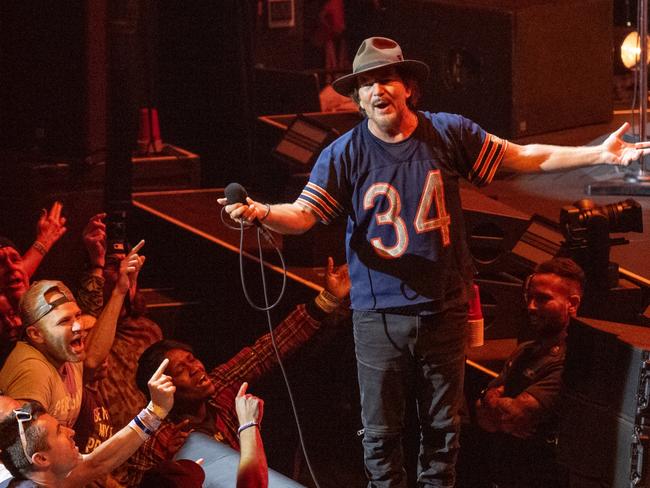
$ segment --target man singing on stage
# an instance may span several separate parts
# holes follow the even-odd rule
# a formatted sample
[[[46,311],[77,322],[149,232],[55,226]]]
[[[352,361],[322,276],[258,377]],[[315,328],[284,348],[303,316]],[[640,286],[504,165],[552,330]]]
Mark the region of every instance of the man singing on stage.
[[[300,196],[294,203],[270,205],[247,199],[247,204],[235,203],[225,207],[232,219],[258,220],[268,228],[281,233],[303,233],[319,221],[326,224],[341,215],[347,216],[347,257],[352,284],[351,299],[364,431],[364,456],[370,487],[407,487],[401,442],[408,394],[416,395],[421,438],[417,478],[419,486],[446,487],[454,486],[459,426],[458,410],[462,400],[468,287],[472,278],[472,266],[465,237],[458,181],[462,177],[478,187],[490,183],[499,167],[521,172],[560,170],[601,163],[626,165],[650,151],[648,143],[628,144],[620,138],[629,127],[627,123],[596,147],[564,147],[534,144],[522,146],[498,138],[460,115],[416,111],[420,85],[428,77],[429,67],[420,61],[404,60],[400,46],[394,40],[375,36],[362,42],[353,61],[353,73],[335,80],[332,88],[355,101],[366,118],[322,151]]]

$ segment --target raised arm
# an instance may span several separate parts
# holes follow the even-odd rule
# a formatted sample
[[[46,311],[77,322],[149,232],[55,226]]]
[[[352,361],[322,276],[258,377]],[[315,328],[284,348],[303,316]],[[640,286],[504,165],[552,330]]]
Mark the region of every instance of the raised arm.
[[[630,128],[629,123],[625,123],[598,146],[578,146],[574,147],[539,144],[520,145],[509,142],[501,166],[508,169],[519,172],[530,172],[568,170],[584,166],[600,164],[607,164],[625,166],[645,155],[650,154],[650,142],[645,142],[630,143],[623,140],[623,136]]]
[[[99,446],[71,471],[65,482],[66,487],[75,487],[83,486],[123,464],[142,444],[150,436],[142,427],[154,432],[160,423],[172,408],[175,389],[170,377],[163,373],[170,360],[165,359],[148,382],[148,386],[151,396],[151,403],[127,426],[123,428],[109,439]]]
[[[244,382],[241,386],[235,400],[235,406],[240,426],[238,432],[240,439],[240,460],[237,475],[237,488],[266,488],[268,484],[268,466],[260,432],[260,427],[263,415],[263,407],[264,403],[261,399],[250,394],[246,394],[248,383]]]
[[[137,276],[145,261],[145,256],[141,256],[137,253],[145,243],[142,239],[122,261],[120,265],[119,277],[109,299],[90,332],[87,339],[87,355],[83,365],[94,369],[102,363],[112,346],[115,334],[117,322],[125,297],[129,290],[137,281]]]
[[[283,234],[300,234],[305,232],[318,222],[318,218],[311,210],[296,203],[273,204],[273,205],[257,202],[247,197],[247,205],[239,203],[228,205],[226,198],[219,198],[218,203],[225,206],[226,211],[233,220],[243,219],[248,222],[252,222],[256,219],[273,231]]]
[[[275,367],[277,360],[273,346],[274,342],[283,360],[295,352],[312,338],[319,330],[323,320],[337,309],[350,290],[350,282],[347,264],[335,268],[333,260],[329,257],[326,269],[325,282],[325,289],[311,301],[297,307],[278,325],[274,329],[274,341],[268,333],[258,338],[252,346],[245,347],[229,360],[212,370],[211,375],[218,377],[219,381],[233,386],[226,390],[232,397],[236,397],[236,385],[243,381],[254,382]]]
[[[81,275],[80,286],[76,293],[77,302],[83,313],[91,316],[95,318],[99,315],[103,306],[103,297],[104,281],[103,270],[105,265],[106,245],[106,227],[103,221],[107,214],[103,213],[98,213],[90,218],[82,233],[82,238],[88,257],[88,269]]]
[[[44,257],[51,248],[67,230],[65,226],[66,218],[61,216],[61,212],[63,207],[62,203],[55,201],[50,210],[42,209],[36,228],[36,238],[33,244],[25,253],[22,257],[24,269],[27,275],[31,277],[35,272]]]

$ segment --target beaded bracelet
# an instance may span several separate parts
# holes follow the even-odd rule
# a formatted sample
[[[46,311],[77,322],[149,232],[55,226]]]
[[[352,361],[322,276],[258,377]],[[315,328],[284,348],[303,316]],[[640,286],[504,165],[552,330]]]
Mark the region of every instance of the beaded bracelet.
[[[39,253],[44,256],[47,254],[47,250],[45,246],[40,242],[38,241],[34,241],[34,243],[32,245],[33,248]]]
[[[251,427],[256,426],[259,428],[259,423],[255,421],[251,421],[239,426],[239,427],[237,431],[237,436],[239,437],[242,431],[243,431]]]
[[[330,313],[334,311],[340,305],[341,301],[335,296],[326,290],[324,288],[320,293],[315,299],[316,305],[324,311]]]

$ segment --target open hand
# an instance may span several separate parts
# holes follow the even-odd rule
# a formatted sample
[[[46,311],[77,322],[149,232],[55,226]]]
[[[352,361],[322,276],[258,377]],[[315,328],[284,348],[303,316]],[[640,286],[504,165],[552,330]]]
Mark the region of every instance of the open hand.
[[[634,143],[630,143],[623,140],[623,136],[630,128],[630,124],[626,121],[621,127],[607,137],[602,145],[603,149],[603,162],[610,164],[617,165],[626,166],[644,156],[650,155],[650,141],[643,141]]]
[[[351,285],[350,280],[348,266],[347,264],[342,265],[335,268],[333,258],[328,256],[325,278],[325,289],[340,300],[343,300],[349,294]]]

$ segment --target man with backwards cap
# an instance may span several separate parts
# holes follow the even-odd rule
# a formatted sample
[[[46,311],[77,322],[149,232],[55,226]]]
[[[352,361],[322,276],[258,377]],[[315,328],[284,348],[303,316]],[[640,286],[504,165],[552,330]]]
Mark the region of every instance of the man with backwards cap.
[[[93,369],[100,365],[108,353],[114,337],[117,318],[125,296],[144,262],[144,257],[136,253],[145,242],[141,241],[121,263],[120,277],[110,298],[90,333],[80,320],[81,312],[71,292],[62,282],[45,280],[34,283],[22,296],[19,307],[26,340],[18,342],[0,371],[0,389],[7,395],[18,400],[39,402],[60,424],[71,427],[78,416],[81,402],[83,365]]]
[[[355,101],[365,119],[322,151],[300,196],[294,203],[270,205],[248,199],[246,204],[237,203],[225,206],[232,219],[257,220],[279,233],[303,233],[319,221],[327,224],[339,215],[347,216],[347,256],[352,284],[351,297],[363,423],[365,467],[372,487],[406,487],[401,441],[407,396],[414,391],[419,417],[421,440],[418,468],[419,486],[450,487],[454,485],[459,425],[458,410],[462,399],[468,286],[472,278],[472,266],[465,240],[462,210],[459,194],[460,177],[479,187],[488,184],[500,167],[519,172],[548,171],[598,164],[626,165],[650,151],[648,142],[629,144],[621,139],[630,126],[625,124],[596,147],[564,147],[534,144],[522,146],[503,140],[460,115],[416,111],[421,84],[428,77],[429,67],[420,61],[404,59],[400,46],[390,38],[372,37],[362,42],[353,61],[353,73],[335,80],[332,88]]]
[[[0,356],[0,367],[22,333],[22,324],[18,312],[20,299],[29,287],[30,280],[46,253],[65,231],[65,217],[61,217],[62,204],[55,202],[48,214],[44,208],[37,225],[37,241],[21,256],[17,246],[7,238],[0,235],[0,322],[1,326],[0,337],[2,341]],[[90,218],[83,232],[83,240],[88,256],[88,269],[82,274],[81,287],[78,291],[80,306],[84,312],[96,315],[101,307],[96,305],[97,297],[101,292],[97,282],[103,267],[103,256],[101,252],[105,238],[105,227],[102,221],[106,214],[100,213]]]

